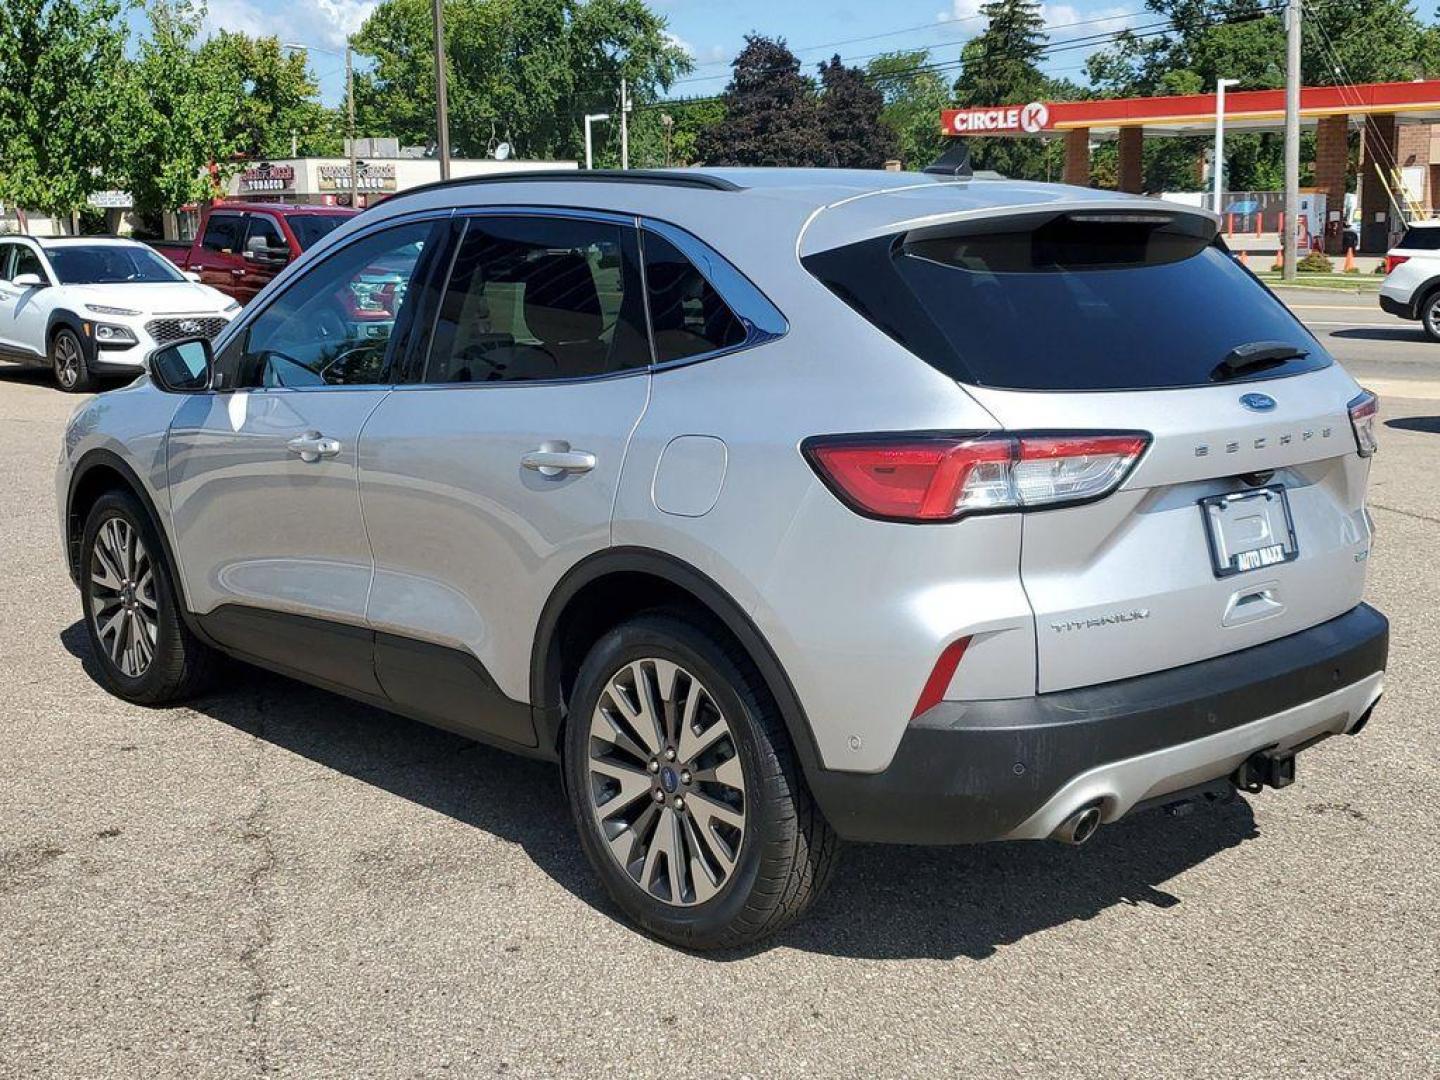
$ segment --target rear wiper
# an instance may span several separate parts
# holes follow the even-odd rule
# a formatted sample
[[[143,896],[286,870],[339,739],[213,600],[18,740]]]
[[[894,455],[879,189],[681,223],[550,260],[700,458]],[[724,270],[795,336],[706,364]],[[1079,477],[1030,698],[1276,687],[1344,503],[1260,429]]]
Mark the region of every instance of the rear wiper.
[[[1258,341],[1234,347],[1210,373],[1210,380],[1220,382],[1281,365],[1292,360],[1303,359],[1309,355],[1308,351],[1289,343],[1273,341]]]

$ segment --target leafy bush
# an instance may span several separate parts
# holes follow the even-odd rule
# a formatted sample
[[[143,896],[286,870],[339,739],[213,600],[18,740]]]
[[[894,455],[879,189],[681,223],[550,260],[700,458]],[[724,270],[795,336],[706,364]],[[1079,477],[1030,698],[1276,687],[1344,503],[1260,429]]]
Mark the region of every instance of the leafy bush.
[[[1298,272],[1319,273],[1334,273],[1334,268],[1331,259],[1321,252],[1313,251],[1297,261],[1297,268]]]

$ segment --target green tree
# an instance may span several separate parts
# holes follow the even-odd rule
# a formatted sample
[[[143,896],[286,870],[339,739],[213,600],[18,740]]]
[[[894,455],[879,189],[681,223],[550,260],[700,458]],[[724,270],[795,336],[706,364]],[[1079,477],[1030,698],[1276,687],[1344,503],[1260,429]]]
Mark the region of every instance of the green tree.
[[[1053,86],[1038,67],[1047,39],[1039,4],[1033,0],[992,0],[980,8],[987,21],[985,29],[961,48],[961,70],[953,89],[959,107],[977,107],[1024,103],[1046,97]],[[1046,175],[1046,148],[1038,139],[984,137],[971,140],[972,162],[975,168],[992,169],[1011,177],[1042,178]]]
[[[286,52],[276,37],[255,37],[222,30],[199,46],[198,63],[215,71],[220,84],[236,89],[241,99],[233,118],[233,134],[239,151],[252,158],[290,157],[292,135],[300,154],[339,154],[344,147],[339,115],[320,104],[318,86],[310,74],[305,53],[298,51]]]
[[[204,9],[188,0],[149,0],[146,9],[150,25],[133,62],[126,69],[126,87],[119,100],[118,111],[125,137],[121,153],[126,183],[140,210],[171,211],[189,202],[209,198],[215,193],[215,181],[237,168],[235,156],[244,143],[244,91],[226,67],[201,63],[196,50]]]
[[[746,45],[732,63],[733,75],[721,97],[725,110],[724,121],[702,132],[697,142],[697,154],[704,163],[715,165],[770,166],[816,166],[828,163],[829,156],[821,126],[816,83],[800,72],[800,62],[784,41],[751,34],[745,37]]]
[[[84,206],[88,194],[111,185],[116,148],[115,102],[120,95],[119,76],[126,37],[117,0],[3,0],[0,4],[0,202],[63,217]]]
[[[698,162],[697,144],[702,132],[722,122],[725,116],[724,103],[714,98],[661,100],[638,107],[632,115],[630,138],[631,165],[638,168],[651,168],[692,165]],[[613,132],[598,160],[608,165],[618,161],[618,137]]]
[[[948,141],[940,126],[940,112],[951,104],[950,90],[946,80],[931,68],[930,54],[924,50],[885,53],[871,60],[867,66],[867,75],[871,83],[882,95],[884,103],[881,113],[881,121],[895,133],[897,141],[896,151],[905,168],[912,169],[923,168],[941,155]]]
[[[451,141],[453,153],[481,157],[499,141],[509,141],[518,155],[537,158],[578,156],[583,142],[582,117],[586,112],[617,112],[620,79],[627,78],[634,103],[646,106],[692,65],[688,56],[665,35],[666,20],[650,11],[643,0],[446,0],[445,15]],[[382,0],[354,39],[355,48],[373,61],[369,70],[357,75],[357,122],[361,134],[391,135],[416,144],[435,139],[432,16],[430,0]]]

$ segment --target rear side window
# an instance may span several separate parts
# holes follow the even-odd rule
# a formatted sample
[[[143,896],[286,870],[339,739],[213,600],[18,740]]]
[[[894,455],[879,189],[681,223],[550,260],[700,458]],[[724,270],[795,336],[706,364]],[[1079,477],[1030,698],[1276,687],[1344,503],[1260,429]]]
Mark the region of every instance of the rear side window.
[[[219,252],[235,253],[240,250],[244,221],[240,215],[230,214],[212,214],[207,223],[201,246],[208,250]]]
[[[1286,308],[1212,240],[1203,219],[1137,214],[1072,214],[1048,214],[1003,226],[1004,231],[928,231],[880,238],[808,256],[804,266],[858,313],[935,368],[964,383],[1009,389],[1079,391],[1180,387],[1294,374],[1327,366],[1331,359]],[[1265,343],[1268,356],[1287,356],[1240,372],[1224,363],[1237,347]]]
[[[435,328],[424,380],[431,383],[538,381],[591,377],[648,365],[651,359],[643,330],[633,227],[574,218],[517,216],[472,218],[456,255]]]
[[[650,316],[657,362],[662,363],[729,348],[743,343],[747,336],[746,328],[698,269],[669,241],[656,233],[647,231],[644,235],[645,268]]]
[[[1440,250],[1440,227],[1412,228],[1407,230],[1398,246],[1403,249],[1416,250]]]

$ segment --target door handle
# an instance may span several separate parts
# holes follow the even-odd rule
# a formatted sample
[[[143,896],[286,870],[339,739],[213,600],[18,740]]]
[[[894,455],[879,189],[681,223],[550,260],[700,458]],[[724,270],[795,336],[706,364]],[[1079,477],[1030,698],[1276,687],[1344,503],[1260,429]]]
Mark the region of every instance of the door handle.
[[[341,447],[339,440],[323,436],[318,432],[307,432],[288,441],[286,445],[290,452],[298,455],[303,462],[314,463],[321,459],[334,457],[339,454]]]
[[[241,268],[232,268],[230,272],[234,276],[241,277],[245,274],[245,270]]]
[[[598,464],[595,455],[588,452],[572,450],[568,442],[559,441],[543,443],[540,448],[524,455],[520,461],[524,468],[537,471],[543,476],[554,477],[569,473],[583,473],[591,470]]]

